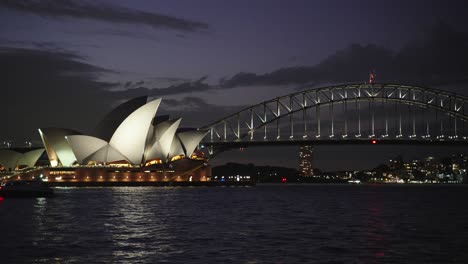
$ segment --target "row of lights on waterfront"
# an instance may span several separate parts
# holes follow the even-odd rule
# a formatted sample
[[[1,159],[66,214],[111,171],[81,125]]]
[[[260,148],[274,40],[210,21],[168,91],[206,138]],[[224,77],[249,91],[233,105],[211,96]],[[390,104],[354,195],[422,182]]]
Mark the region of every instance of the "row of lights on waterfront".
[[[56,177],[55,176],[55,180],[60,180],[64,179],[60,176]],[[86,176],[86,179],[90,179],[91,178],[90,176]],[[138,176],[139,179],[143,179],[142,178],[141,174],[140,176]],[[103,179],[103,176],[99,176],[99,179]],[[115,179],[118,177],[114,176],[111,178]],[[129,179],[129,176],[125,176],[126,179]],[[154,176],[150,176],[151,179],[154,179]],[[73,176],[73,179],[76,179],[76,176]],[[168,176],[164,176],[165,180],[167,177]],[[18,176],[18,179],[20,179],[20,176]],[[47,177],[44,179],[48,179]],[[180,176],[176,176],[179,177],[180,179]],[[33,177],[32,177],[33,179],[35,178]]]
[[[63,180],[62,176],[59,176],[54,178],[56,179],[54,180],[58,181]],[[40,177],[40,178],[44,180],[44,181],[48,181],[48,177],[44,177],[44,179],[42,173]],[[21,176],[17,176],[17,179],[20,180],[21,180]],[[90,176],[86,176],[86,179],[90,179]],[[103,179],[103,176],[99,176],[99,179]],[[111,178],[115,179],[118,177],[114,176]],[[129,176],[125,176],[126,179],[129,179]],[[154,179],[154,176],[150,176],[151,179]],[[141,175],[137,178],[141,179],[142,177]],[[31,179],[35,179],[34,175],[33,177],[32,175]],[[73,176],[73,179],[76,179],[76,176]],[[167,179],[167,176],[164,176],[165,179]],[[176,176],[179,178],[180,178],[180,176]]]
[[[214,180],[218,180],[219,179],[220,181],[224,181],[226,178],[230,180],[236,179],[236,181],[245,180],[250,179],[250,176],[243,176],[238,175],[234,176],[226,176],[228,177],[223,176],[217,177],[219,176],[214,176]]]

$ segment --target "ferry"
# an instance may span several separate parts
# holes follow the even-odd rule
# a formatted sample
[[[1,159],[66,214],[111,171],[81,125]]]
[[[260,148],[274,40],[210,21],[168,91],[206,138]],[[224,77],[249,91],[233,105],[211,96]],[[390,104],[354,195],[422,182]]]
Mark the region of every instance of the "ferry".
[[[361,181],[358,179],[354,179],[356,180],[349,180],[348,183],[351,184],[361,184]]]

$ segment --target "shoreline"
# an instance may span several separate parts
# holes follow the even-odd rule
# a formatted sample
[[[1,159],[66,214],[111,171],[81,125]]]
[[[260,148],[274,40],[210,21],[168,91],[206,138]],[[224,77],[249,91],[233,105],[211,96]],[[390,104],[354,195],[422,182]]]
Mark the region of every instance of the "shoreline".
[[[48,183],[50,187],[205,187],[228,186],[254,186],[257,184],[254,182],[229,182],[207,181],[200,182],[200,181],[195,182],[179,181],[167,181],[165,182],[50,182]]]

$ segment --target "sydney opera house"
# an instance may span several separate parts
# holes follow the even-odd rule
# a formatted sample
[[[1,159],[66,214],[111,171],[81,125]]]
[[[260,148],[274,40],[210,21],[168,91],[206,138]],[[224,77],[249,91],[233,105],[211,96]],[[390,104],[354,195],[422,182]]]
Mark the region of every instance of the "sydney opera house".
[[[147,97],[143,96],[131,100],[120,105],[109,113],[105,117],[95,128],[91,134],[87,135],[73,130],[62,128],[40,128],[39,132],[44,148],[26,150],[0,149],[0,169],[11,174],[10,178],[15,179],[39,177],[56,185],[89,185],[103,183],[117,184],[134,183],[185,182],[209,181],[211,176],[211,169],[206,163],[203,151],[197,149],[199,144],[208,131],[180,128],[181,118],[171,119],[167,116],[160,116],[156,115],[161,99],[149,101]],[[45,151],[49,163],[45,166],[37,166],[38,160]]]

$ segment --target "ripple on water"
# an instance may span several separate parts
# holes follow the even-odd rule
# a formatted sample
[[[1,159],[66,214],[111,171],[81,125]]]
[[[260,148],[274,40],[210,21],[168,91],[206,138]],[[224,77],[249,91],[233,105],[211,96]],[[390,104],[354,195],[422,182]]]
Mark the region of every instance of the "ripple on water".
[[[462,201],[468,201],[468,187],[392,186],[303,185],[291,186],[262,185],[252,188],[163,188],[141,187],[111,188],[57,188],[58,197],[50,199],[5,199],[0,202],[0,225],[2,229],[0,243],[1,263],[131,263],[298,263],[468,263],[468,225],[468,208]]]

